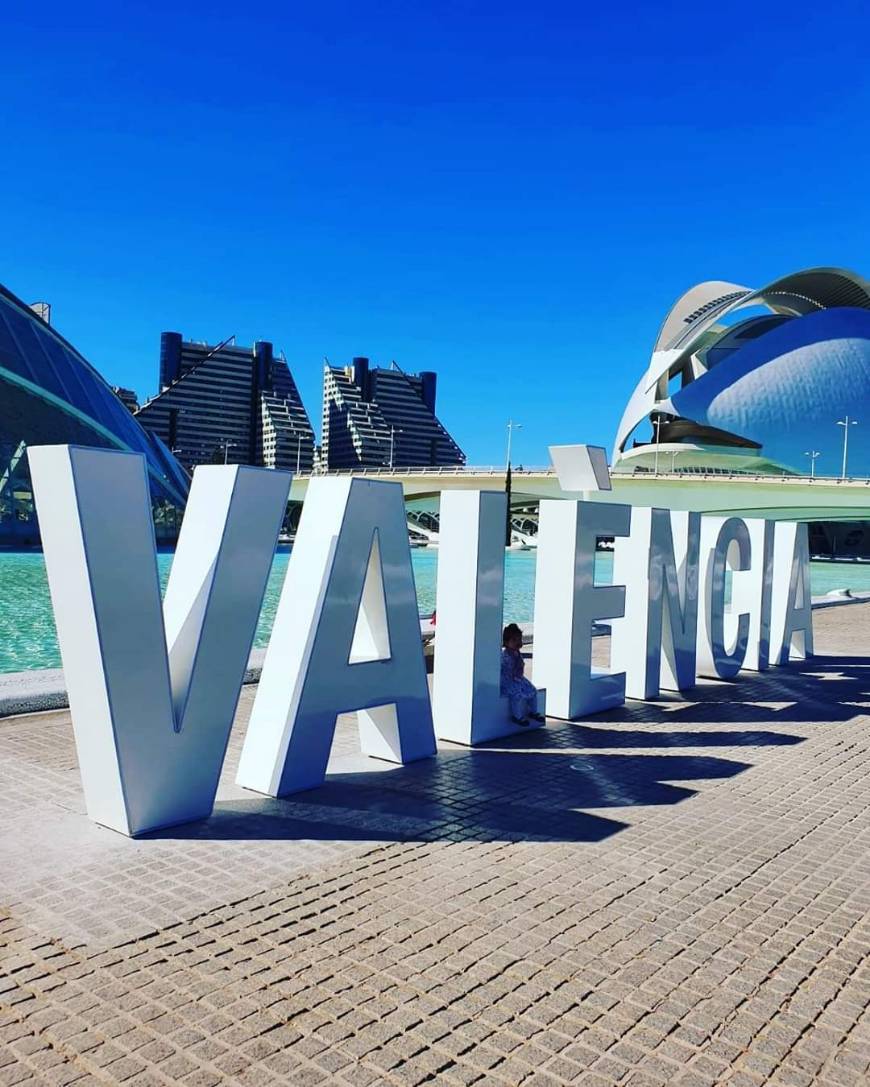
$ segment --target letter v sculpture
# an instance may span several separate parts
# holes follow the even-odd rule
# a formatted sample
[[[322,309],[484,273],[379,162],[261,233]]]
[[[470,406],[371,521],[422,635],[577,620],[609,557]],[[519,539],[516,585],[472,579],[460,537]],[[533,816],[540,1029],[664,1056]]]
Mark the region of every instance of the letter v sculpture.
[[[287,473],[237,466],[204,466],[196,469],[162,609],[145,460],[141,455],[62,445],[29,448],[30,467],[88,814],[94,821],[131,836],[210,815],[292,478]]]

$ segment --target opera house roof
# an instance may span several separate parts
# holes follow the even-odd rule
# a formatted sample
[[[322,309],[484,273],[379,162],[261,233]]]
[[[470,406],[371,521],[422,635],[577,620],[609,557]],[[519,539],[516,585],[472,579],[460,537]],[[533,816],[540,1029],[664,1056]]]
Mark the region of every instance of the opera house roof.
[[[819,473],[838,475],[843,434],[837,420],[860,414],[870,403],[870,282],[844,269],[819,268],[793,273],[757,290],[724,281],[709,281],[693,287],[677,300],[662,324],[648,368],[632,394],[617,431],[612,463],[617,470],[648,469],[657,447],[667,456],[663,466],[704,467],[733,471],[808,473],[807,451],[820,450]],[[870,475],[870,417],[849,435],[851,474]]]

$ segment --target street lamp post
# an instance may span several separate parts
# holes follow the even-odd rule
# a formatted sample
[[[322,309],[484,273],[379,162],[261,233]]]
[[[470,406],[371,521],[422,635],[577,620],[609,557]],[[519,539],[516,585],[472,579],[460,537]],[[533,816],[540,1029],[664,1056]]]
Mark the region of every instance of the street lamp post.
[[[297,450],[296,467],[296,471],[297,477],[300,473],[301,457],[301,435],[297,435]]]
[[[848,441],[849,427],[853,425],[857,425],[857,420],[851,419],[847,414],[843,420],[838,420],[836,424],[844,427],[844,439],[843,454],[841,478],[845,479],[847,471]]]
[[[510,418],[507,423],[506,475],[505,477],[506,509],[505,546],[510,547],[512,540],[511,509],[511,458],[512,436],[514,430],[522,429],[522,424],[516,422]]]
[[[511,419],[509,419],[507,423],[507,439],[506,462],[506,466],[509,470],[511,462],[512,434],[514,430],[522,429],[522,424],[516,422]]]
[[[815,478],[815,462],[817,458],[820,454],[820,451],[814,450],[809,450],[811,451],[806,451],[804,455],[810,457],[811,469],[811,478]]]

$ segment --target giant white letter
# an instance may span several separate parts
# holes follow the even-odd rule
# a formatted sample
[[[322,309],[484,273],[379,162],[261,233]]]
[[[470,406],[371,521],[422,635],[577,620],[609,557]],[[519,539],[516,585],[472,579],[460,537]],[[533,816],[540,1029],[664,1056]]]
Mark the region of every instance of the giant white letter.
[[[402,488],[398,483],[346,478],[311,479],[239,765],[237,784],[269,795],[281,796],[316,787],[324,780],[338,713],[357,710],[363,754],[403,764],[436,753]]]
[[[774,577],[772,593],[770,646],[772,664],[786,665],[791,657],[798,660],[813,656],[813,637],[808,528],[806,523],[780,522],[775,524],[774,547]]]
[[[734,677],[740,670],[746,657],[750,632],[751,612],[739,610],[734,601],[734,583],[741,575],[751,572],[753,560],[761,564],[761,556],[754,560],[749,529],[741,518],[702,517],[699,575],[699,619],[697,627],[697,674],[725,679]],[[732,571],[732,606],[726,605],[726,566]]]
[[[145,459],[140,455],[66,446],[30,447],[30,467],[87,808],[91,819],[128,835],[209,816],[286,504],[289,474],[244,467],[197,467],[162,611]]]
[[[508,700],[500,696],[500,657],[503,615],[504,553],[507,501],[504,492],[447,491],[440,494],[439,549],[436,607],[437,619],[435,647],[434,712],[436,732],[440,739],[470,745],[528,730],[511,722]],[[539,712],[545,712],[539,691]]]
[[[774,574],[774,543],[775,521],[753,518],[744,521],[749,535],[752,556],[749,570],[733,570],[730,611],[734,614],[747,613],[749,617],[746,654],[742,665],[742,669],[760,672],[766,670],[770,663],[770,640],[772,589]]]
[[[626,586],[625,616],[612,623],[611,668],[626,673],[626,697],[644,700],[657,698],[660,689],[679,690],[690,688],[695,682],[700,513],[641,507],[633,509],[630,535],[615,540],[613,581]]]
[[[610,709],[625,702],[625,675],[592,667],[592,626],[597,619],[615,619],[624,615],[625,589],[622,585],[594,586],[594,568],[597,539],[603,536],[627,536],[630,530],[631,506],[593,502],[550,500],[540,502],[535,594],[534,653],[536,682],[546,687],[549,714],[569,719]]]

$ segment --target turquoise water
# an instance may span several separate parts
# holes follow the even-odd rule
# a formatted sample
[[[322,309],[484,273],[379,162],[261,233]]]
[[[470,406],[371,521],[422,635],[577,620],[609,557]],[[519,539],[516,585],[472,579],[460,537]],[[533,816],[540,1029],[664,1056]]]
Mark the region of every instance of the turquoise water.
[[[35,553],[0,553],[0,585],[2,589],[2,606],[0,610],[0,672],[59,667],[60,662],[42,554]],[[506,552],[505,618],[521,622],[532,619],[535,575],[535,552]],[[870,590],[870,565],[811,563],[812,593],[820,595],[835,589]],[[420,614],[430,614],[435,604],[435,589],[438,553],[436,549],[414,549],[412,553]],[[267,644],[289,556],[286,552],[275,555],[254,644],[261,647]],[[608,581],[613,563],[611,556],[605,553],[598,556],[597,580]],[[158,560],[161,582],[165,586],[172,560],[171,554],[160,554]]]

